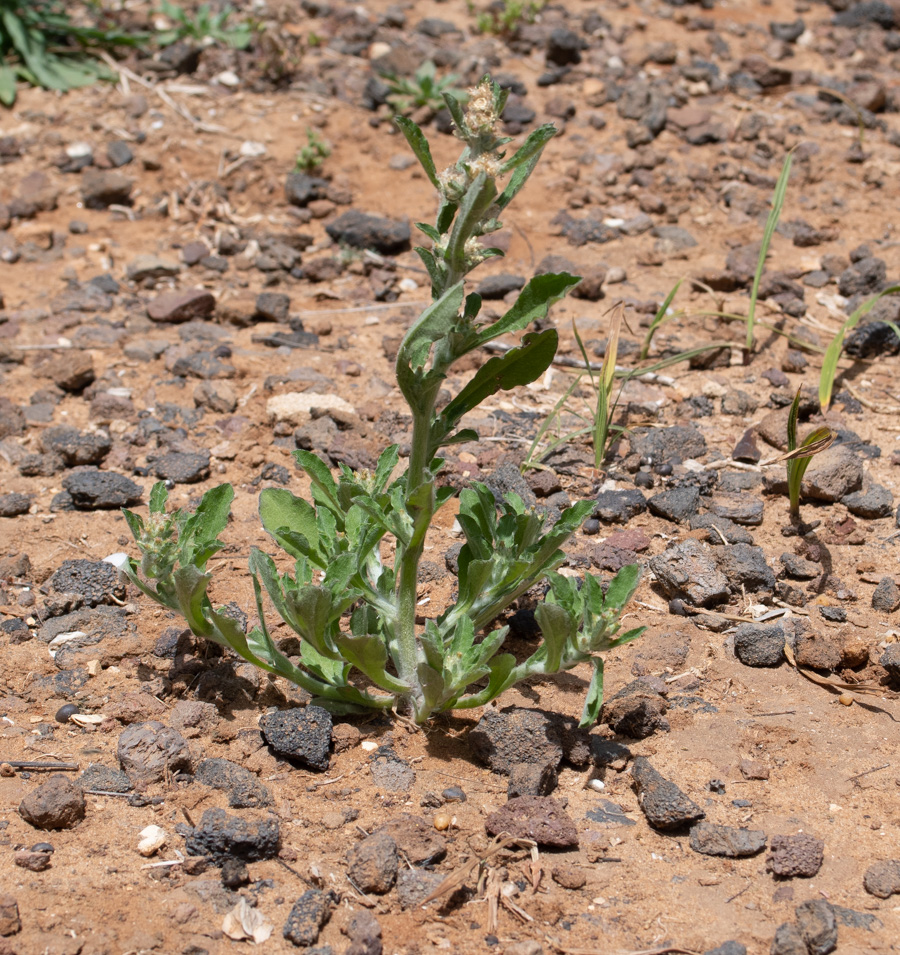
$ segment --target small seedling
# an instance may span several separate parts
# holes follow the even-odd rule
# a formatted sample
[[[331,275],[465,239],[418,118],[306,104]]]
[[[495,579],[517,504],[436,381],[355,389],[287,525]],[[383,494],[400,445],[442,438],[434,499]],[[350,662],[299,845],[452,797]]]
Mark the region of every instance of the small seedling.
[[[813,456],[817,455],[832,445],[836,437],[836,433],[826,426],[814,428],[798,446],[798,423],[801,392],[799,388],[790,409],[787,427],[788,453],[785,457],[787,473],[787,479],[791,518],[795,520],[799,518],[799,510],[801,486],[803,477]]]
[[[654,336],[659,327],[665,322],[682,313],[669,314],[669,309],[684,279],[680,279],[671,290],[658,310],[651,323],[640,349],[639,356],[639,360],[645,360],[648,356],[650,347]]]
[[[859,322],[875,305],[882,298],[888,295],[900,292],[900,285],[893,285],[866,300],[848,317],[827,347],[825,353],[819,381],[819,397],[822,413],[826,414],[831,404],[834,381],[837,373],[837,365],[842,353],[844,341],[847,333],[855,328]],[[900,338],[900,330],[894,329]],[[889,322],[885,324],[894,325]]]
[[[426,107],[436,113],[445,107],[446,97],[450,98],[458,105],[466,100],[466,92],[453,86],[460,78],[452,73],[438,79],[435,63],[429,60],[424,62],[415,72],[413,77],[404,77],[392,72],[386,72],[381,75],[390,89],[386,101],[396,115],[407,115],[422,107]]]
[[[313,128],[307,127],[306,133],[307,137],[307,144],[298,151],[295,166],[296,170],[310,174],[319,169],[322,165],[325,159],[331,155],[331,149]]]
[[[474,4],[470,2],[468,6],[470,14],[476,13],[476,26],[476,30],[480,33],[488,33],[504,37],[509,37],[515,34],[523,24],[532,24],[540,12],[544,7],[546,0],[502,0],[501,4],[492,4],[489,9],[476,12]]]
[[[603,652],[640,636],[642,626],[620,633],[622,613],[640,581],[638,565],[625,566],[604,588],[590,573],[577,583],[555,572],[565,558],[562,547],[591,511],[594,502],[577,502],[553,522],[510,492],[498,501],[486,486],[476,483],[460,492],[457,520],[466,540],[458,556],[458,600],[420,625],[419,566],[436,512],[457,495],[451,486],[438,486],[442,447],[478,439],[474,430],[460,427],[462,418],[496,393],[533,382],[549,367],[557,348],[556,328],[526,334],[515,348],[487,361],[449,402],[436,409],[453,363],[499,337],[524,331],[580,280],[566,273],[533,276],[506,313],[496,320],[480,316],[481,297],[465,291],[468,273],[500,251],[483,246],[481,238],[501,228],[500,217],[525,184],[555,130],[550,124],[536,129],[511,157],[501,149],[511,140],[496,133],[507,94],[487,77],[472,92],[466,111],[452,95],[443,97],[465,148],[459,160],[439,174],[421,128],[402,116],[396,121],[441,200],[434,225],[416,224],[432,246],[416,249],[431,278],[432,303],[403,337],[396,360],[397,383],[413,419],[407,466],[397,475],[399,448],[385,448],[373,473],[341,469],[337,479],[315,454],[298,449],[294,456],[312,484],[312,503],[278,487],[262,490],[258,504],[263,527],[294,560],[293,572],[281,572],[272,557],[253,547],[249,561],[260,623],[248,633],[209,600],[207,562],[219,550],[234,490],[227,484],[208,491],[193,515],[181,510],[166,514],[166,488],[158,483],[151,492],[149,520],[124,512],[142,556],[125,567],[129,578],[151,599],[182,614],[194,633],[223,644],[243,658],[304,688],[319,702],[337,712],[401,709],[421,724],[438,711],[483,706],[520,681],[590,662],[593,669],[581,720],[584,727],[596,721],[602,701]],[[534,611],[543,643],[522,662],[501,651],[509,629],[494,622],[518,598],[546,579],[548,596]],[[300,639],[300,656],[293,662],[276,645],[266,622],[265,596]]]
[[[595,470],[600,470],[607,455],[611,437],[620,433],[624,429],[613,424],[612,420],[619,399],[612,401],[612,393],[615,377],[618,345],[623,317],[623,307],[619,306],[614,311],[603,361],[596,380],[583,342],[573,320],[573,331],[587,369],[596,400],[591,431]]]
[[[748,355],[752,353],[755,344],[754,333],[756,307],[760,282],[764,269],[769,247],[779,220],[784,203],[794,154],[790,151],[785,158],[784,163],[773,194],[772,205],[765,227],[756,269],[750,295],[750,300],[746,323],[746,337],[745,348]]]
[[[193,16],[186,10],[168,0],[161,0],[160,10],[171,22],[171,27],[158,33],[155,42],[164,47],[181,40],[191,40],[201,43],[212,44],[218,42],[235,49],[245,50],[250,44],[253,33],[250,23],[245,21],[229,28],[228,21],[236,11],[229,5],[214,13],[211,6],[208,2],[200,4]]]
[[[112,29],[76,25],[70,18],[62,0],[0,0],[0,103],[6,106],[14,105],[19,80],[50,90],[65,91],[90,85],[100,80],[115,81],[118,76],[106,64],[92,55],[92,51],[107,50],[120,46],[138,46],[146,40],[146,34],[125,33]]]

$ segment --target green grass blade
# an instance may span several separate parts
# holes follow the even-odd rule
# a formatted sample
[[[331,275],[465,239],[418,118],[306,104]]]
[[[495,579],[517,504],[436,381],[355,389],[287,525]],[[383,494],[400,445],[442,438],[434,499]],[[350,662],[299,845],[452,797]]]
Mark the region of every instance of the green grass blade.
[[[769,247],[780,217],[786,194],[793,157],[793,153],[789,152],[786,157],[773,195],[772,206],[766,224],[755,274],[751,290],[750,303],[747,318],[746,350],[752,352],[754,345],[754,329],[756,304],[760,282],[765,266],[766,259]]]
[[[641,347],[639,355],[639,360],[644,360],[647,358],[652,340],[658,328],[666,319],[666,314],[684,279],[682,277],[675,285],[669,293],[652,321]]]

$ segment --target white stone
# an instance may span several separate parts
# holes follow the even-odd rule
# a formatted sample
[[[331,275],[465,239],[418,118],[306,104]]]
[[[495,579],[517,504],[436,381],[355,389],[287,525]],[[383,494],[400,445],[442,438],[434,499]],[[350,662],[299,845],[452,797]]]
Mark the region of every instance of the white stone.
[[[344,399],[334,394],[318,394],[310,392],[293,393],[272,396],[267,403],[267,412],[270,418],[275,421],[298,425],[308,418],[312,408],[331,409],[342,411],[348,414],[356,414],[355,408]]]

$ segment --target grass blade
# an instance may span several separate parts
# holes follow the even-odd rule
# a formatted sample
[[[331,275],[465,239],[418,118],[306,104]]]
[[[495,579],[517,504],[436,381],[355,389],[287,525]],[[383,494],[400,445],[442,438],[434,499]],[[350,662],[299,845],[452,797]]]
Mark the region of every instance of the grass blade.
[[[766,224],[755,274],[751,290],[749,309],[746,321],[747,325],[746,348],[748,353],[752,352],[754,345],[754,329],[756,304],[760,282],[765,266],[766,259],[769,247],[780,217],[786,194],[793,157],[793,153],[789,152],[785,158],[781,173],[777,182],[773,196],[772,205]]]

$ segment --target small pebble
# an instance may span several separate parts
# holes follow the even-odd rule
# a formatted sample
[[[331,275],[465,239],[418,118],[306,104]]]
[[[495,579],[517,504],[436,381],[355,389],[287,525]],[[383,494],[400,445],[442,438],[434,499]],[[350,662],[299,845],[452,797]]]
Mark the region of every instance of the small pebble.
[[[840,703],[845,706],[851,706],[854,701],[852,694],[848,693],[843,693],[838,698]]]
[[[453,820],[451,814],[445,811],[438,811],[433,818],[433,824],[435,829],[439,831],[447,830],[451,825]]]
[[[67,723],[73,715],[78,714],[80,711],[79,707],[73,703],[67,703],[59,708],[55,715],[55,720],[60,723],[63,724]]]

